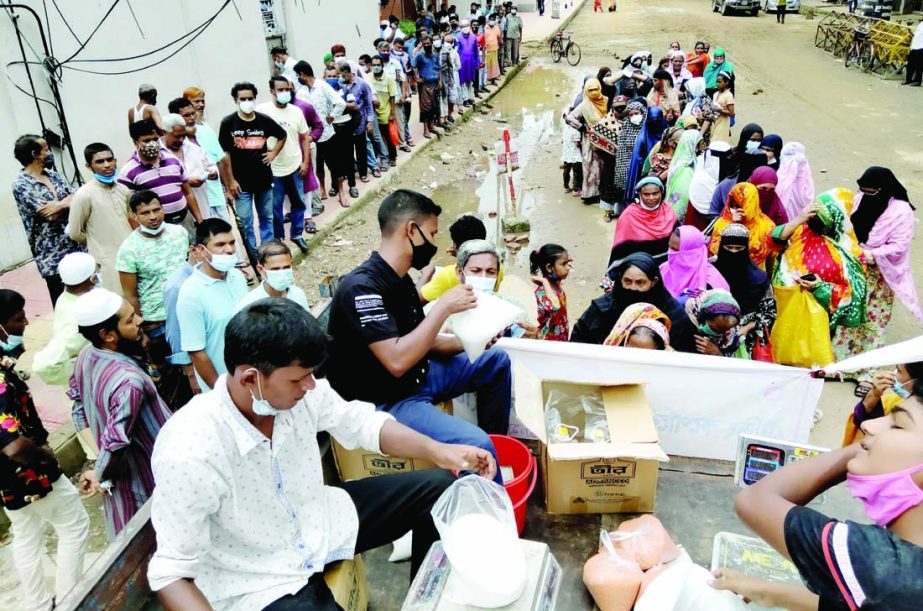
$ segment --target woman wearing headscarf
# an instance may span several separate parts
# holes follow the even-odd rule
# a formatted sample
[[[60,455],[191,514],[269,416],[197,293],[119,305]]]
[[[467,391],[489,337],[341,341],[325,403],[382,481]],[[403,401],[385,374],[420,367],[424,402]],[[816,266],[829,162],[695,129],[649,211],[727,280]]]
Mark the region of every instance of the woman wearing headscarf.
[[[600,82],[602,93],[606,98],[608,106],[611,106],[613,100],[616,94],[615,80],[613,77],[612,70],[604,65],[598,70],[596,78]]]
[[[732,122],[736,114],[736,107],[733,93],[730,89],[731,76],[723,72],[717,76],[717,87],[712,96],[712,104],[715,115],[709,135],[710,141],[724,141],[730,143]]]
[[[774,286],[790,287],[799,285],[810,292],[829,315],[829,324],[831,333],[841,326],[856,327],[867,322],[866,301],[868,290],[867,273],[861,250],[854,234],[848,227],[847,210],[852,204],[853,195],[849,190],[840,188],[824,192],[795,219],[773,231],[772,236],[776,243],[784,247],[773,272],[772,281]]]
[[[648,109],[641,134],[636,139],[630,163],[626,184],[636,184],[640,178],[644,176],[643,167],[653,149],[659,145],[667,126],[662,112],[659,108],[653,107]]]
[[[749,123],[743,127],[739,136],[737,144],[734,148],[733,159],[737,168],[746,154],[755,152],[760,150],[760,146],[764,134],[763,129],[759,124],[753,123]],[[767,161],[764,165],[768,165],[768,154]]]
[[[697,158],[694,172],[689,187],[689,202],[684,224],[693,226],[704,231],[711,221],[710,210],[711,201],[719,182],[725,179],[730,169],[729,154],[731,149],[728,143],[720,141],[711,143],[706,151]]]
[[[634,252],[644,252],[654,255],[659,255],[667,250],[669,239],[676,224],[676,217],[671,207],[663,201],[664,186],[657,177],[644,177],[636,186],[637,200],[627,207],[616,224],[610,262],[614,261]]]
[[[685,219],[689,198],[689,188],[694,172],[694,168],[698,152],[698,148],[702,138],[701,133],[695,130],[688,130],[683,132],[668,171],[668,179],[666,193],[666,201],[672,207],[677,219]]]
[[[778,181],[777,172],[769,166],[762,166],[753,171],[748,182],[756,186],[759,195],[760,205],[760,209],[777,225],[783,225],[789,221],[789,217],[783,206],[779,197],[776,192]]]
[[[778,134],[768,134],[763,137],[759,145],[760,149],[766,152],[769,160],[768,165],[777,171],[780,167],[781,153],[783,146],[783,140]]]
[[[696,327],[696,346],[699,353],[715,356],[735,357],[741,342],[738,333],[738,325],[740,318],[740,309],[736,301],[728,291],[721,289],[715,289],[702,292],[686,301],[685,308],[690,319]]]
[[[694,328],[683,307],[664,288],[657,265],[652,256],[646,253],[635,253],[626,257],[613,267],[607,276],[610,287],[605,294],[593,300],[574,326],[569,341],[580,343],[603,344],[618,320],[627,308],[637,303],[647,303],[657,308],[669,317],[671,324],[671,344],[676,350],[686,352],[697,352],[693,336]]]
[[[910,265],[910,253],[915,224],[914,214],[906,190],[890,169],[874,166],[867,169],[858,180],[859,192],[855,194],[850,218],[856,238],[867,265],[868,294],[867,301],[868,323],[854,328],[838,328],[833,337],[834,354],[839,359],[883,346],[885,330],[891,319],[895,294],[919,323],[923,323],[923,319]]]
[[[668,176],[668,170],[678,144],[684,130],[678,126],[674,126],[667,129],[663,134],[661,141],[654,146],[644,163],[639,177],[650,176],[655,176],[665,183]]]
[[[686,59],[685,55],[682,51],[674,50],[669,54],[670,62],[667,70],[672,78],[675,91],[682,97],[684,97],[684,84],[694,77],[685,67]]]
[[[647,104],[648,108],[659,107],[663,112],[666,120],[668,124],[672,125],[680,115],[681,109],[677,91],[674,87],[672,76],[666,70],[658,69],[653,76],[653,87],[647,95]]]
[[[627,104],[624,117],[621,122],[617,149],[614,160],[613,177],[610,186],[612,188],[611,199],[601,198],[600,205],[604,212],[604,217],[607,222],[611,222],[620,215],[626,201],[630,201],[630,187],[626,184],[635,142],[641,133],[646,112],[645,104],[638,100],[633,100]]]
[[[770,238],[776,226],[771,219],[762,212],[759,205],[759,197],[756,187],[749,183],[745,182],[735,185],[730,191],[727,203],[719,218],[715,221],[710,250],[712,255],[717,254],[720,244],[720,238],[723,231],[727,226],[733,223],[743,224],[749,231],[749,254],[752,261],[761,269],[765,269],[766,258],[773,252],[773,245]]]
[[[690,292],[696,292],[716,288],[730,290],[728,283],[717,269],[709,262],[708,241],[702,232],[691,226],[682,226],[673,231],[670,239],[666,262],[660,265],[660,271],[665,286],[671,295],[679,299]]]
[[[648,303],[636,303],[626,308],[616,322],[611,332],[604,342],[604,345],[672,351],[669,334],[672,324],[668,316],[656,307]]]
[[[585,203],[591,203],[599,199],[599,190],[601,167],[601,151],[590,142],[587,132],[607,114],[607,100],[602,94],[599,81],[594,78],[590,78],[585,81],[583,91],[583,99],[575,105],[574,109],[567,117],[567,122],[584,135],[581,145],[581,151],[583,159],[583,189],[580,195]]]
[[[722,72],[728,73],[729,81],[733,78],[734,70],[734,65],[726,59],[726,51],[722,48],[716,48],[713,55],[712,60],[705,68],[702,75],[706,81],[706,89],[709,95],[713,95],[717,88],[717,76]]]
[[[777,313],[776,303],[768,274],[754,264],[749,255],[749,230],[743,224],[733,223],[724,228],[720,235],[720,245],[714,265],[729,285],[729,290],[740,307],[739,335],[747,340],[747,351],[751,353],[756,338],[762,338],[773,326]]]
[[[766,165],[767,157],[764,151],[755,151],[747,153],[738,161],[733,160],[733,148],[728,159],[729,175],[719,182],[713,193],[709,208],[709,214],[712,220],[722,212],[726,205],[730,191],[737,184],[749,181],[754,171],[758,168]]]
[[[706,141],[710,140],[709,136],[711,131],[711,127],[717,116],[711,97],[706,92],[704,77],[695,77],[686,81],[685,88],[687,93],[686,100],[686,105],[682,114],[683,117],[693,117],[697,120],[698,129],[702,132],[703,137]]]
[[[790,219],[798,216],[803,208],[813,201],[815,194],[815,188],[810,166],[805,155],[805,147],[799,142],[790,142],[782,148],[778,174],[778,183],[776,191]]]

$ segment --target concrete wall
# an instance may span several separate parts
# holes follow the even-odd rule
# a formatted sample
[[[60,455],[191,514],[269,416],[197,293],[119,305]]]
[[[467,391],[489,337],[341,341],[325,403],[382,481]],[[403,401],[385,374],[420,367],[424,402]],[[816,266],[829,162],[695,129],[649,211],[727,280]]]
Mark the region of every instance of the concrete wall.
[[[238,0],[227,4],[205,31],[167,61],[152,67],[145,67],[174,52],[192,37],[146,58],[114,62],[68,63],[69,67],[106,72],[141,71],[123,75],[96,75],[63,68],[59,87],[79,166],[75,169],[62,151],[55,150],[59,168],[69,177],[83,171],[82,148],[93,140],[111,144],[119,161],[125,161],[134,149],[127,132],[127,110],[136,100],[137,86],[144,81],[157,85],[159,111],[166,114],[168,102],[190,84],[207,91],[208,117],[214,127],[234,107],[228,91],[235,81],[252,80],[260,90],[259,101],[266,100],[266,84],[271,68],[266,46],[276,40],[265,38],[259,0]],[[22,133],[40,133],[40,124],[33,99],[17,90],[10,81],[29,91],[28,79],[22,65],[6,66],[22,58],[9,10],[0,6],[0,148],[0,245],[0,270],[9,269],[31,258],[9,185],[21,168],[12,156],[12,143]],[[209,19],[225,4],[224,0],[160,0],[153,2],[120,3],[75,60],[94,60],[141,55],[180,37]],[[307,59],[317,66],[333,42],[343,42],[353,58],[368,50],[377,34],[378,3],[370,0],[274,0],[286,30],[284,39],[293,57]],[[77,36],[84,41],[112,4],[110,0],[58,0],[58,5]],[[80,47],[50,3],[47,24],[41,0],[16,0],[38,12],[56,59],[63,62]],[[28,61],[42,61],[44,55],[38,25],[28,12],[16,9]],[[39,66],[31,66],[39,98],[53,99],[45,71]],[[47,128],[63,134],[51,105],[40,104]]]

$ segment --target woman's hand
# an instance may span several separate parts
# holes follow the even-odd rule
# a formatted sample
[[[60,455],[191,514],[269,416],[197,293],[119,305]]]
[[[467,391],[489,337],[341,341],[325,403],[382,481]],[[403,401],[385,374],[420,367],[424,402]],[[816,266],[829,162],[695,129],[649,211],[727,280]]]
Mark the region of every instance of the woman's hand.
[[[721,352],[715,344],[710,340],[701,336],[696,336],[695,339],[697,349],[699,353],[714,356],[723,356]]]
[[[804,289],[813,292],[818,286],[822,281],[818,279],[810,280],[803,278],[799,278],[795,281]]]
[[[738,334],[742,337],[746,337],[750,333],[756,329],[757,323],[754,321],[741,326],[740,326],[738,330]]]
[[[896,375],[891,371],[881,371],[876,373],[871,382],[871,387],[868,393],[863,399],[863,407],[867,413],[871,413],[874,409],[884,392],[891,388],[897,380]]]
[[[796,219],[798,225],[802,225],[806,223],[817,215],[819,209],[819,205],[814,201],[803,208],[801,212]]]
[[[731,208],[730,210],[732,223],[739,223],[743,222],[746,218],[742,208]]]

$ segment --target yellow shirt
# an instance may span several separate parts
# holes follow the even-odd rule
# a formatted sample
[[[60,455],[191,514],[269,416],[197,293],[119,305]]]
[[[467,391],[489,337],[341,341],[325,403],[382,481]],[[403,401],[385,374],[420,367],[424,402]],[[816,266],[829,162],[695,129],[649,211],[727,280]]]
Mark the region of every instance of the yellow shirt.
[[[436,300],[449,290],[454,287],[460,284],[456,270],[456,266],[449,265],[437,269],[431,280],[421,288],[420,292],[423,298],[428,302],[432,302]],[[503,268],[501,265],[498,271],[497,289],[503,281]]]

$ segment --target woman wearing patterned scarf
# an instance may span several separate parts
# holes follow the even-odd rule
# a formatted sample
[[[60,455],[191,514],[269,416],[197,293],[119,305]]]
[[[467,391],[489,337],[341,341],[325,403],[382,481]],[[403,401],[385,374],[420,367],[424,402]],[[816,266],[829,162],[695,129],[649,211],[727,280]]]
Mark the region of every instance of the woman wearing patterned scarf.
[[[738,303],[730,293],[722,289],[715,289],[702,292],[687,301],[685,307],[690,319],[697,328],[695,340],[699,353],[715,356],[734,357],[739,347],[740,339],[738,332],[738,325],[740,318],[740,309]]]
[[[621,124],[619,139],[614,164],[613,179],[611,185],[611,193],[601,193],[600,207],[603,208],[605,221],[610,222],[619,216],[631,200],[626,198],[626,193],[632,191],[626,184],[635,143],[642,130],[646,112],[645,104],[637,99],[628,103]]]

